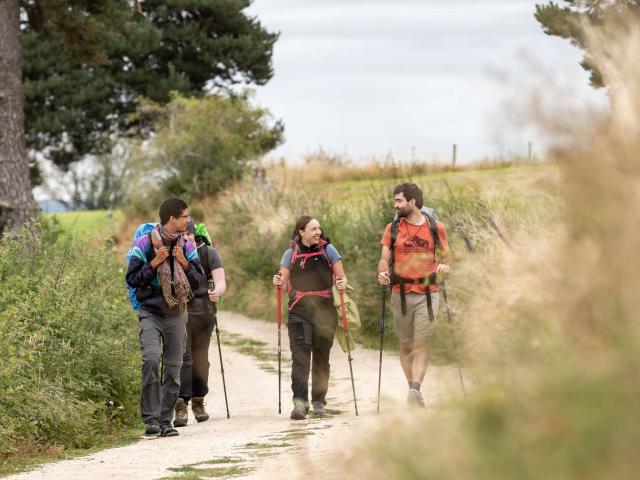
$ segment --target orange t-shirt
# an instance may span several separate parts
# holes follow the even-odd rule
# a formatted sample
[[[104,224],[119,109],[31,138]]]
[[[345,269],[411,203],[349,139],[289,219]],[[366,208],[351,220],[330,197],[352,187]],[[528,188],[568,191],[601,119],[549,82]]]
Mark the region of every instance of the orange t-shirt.
[[[394,259],[394,269],[396,274],[402,277],[415,280],[426,277],[435,272],[438,264],[434,261],[434,240],[429,227],[429,222],[425,217],[425,222],[421,225],[412,225],[403,217],[399,222],[393,255]],[[448,242],[445,227],[441,222],[436,223],[440,241],[439,255],[448,255]],[[389,223],[385,230],[380,243],[385,246],[391,248],[391,223]],[[405,292],[425,293],[425,285],[405,284]],[[437,285],[430,285],[431,292],[438,292]],[[393,292],[400,292],[400,285],[394,285]]]

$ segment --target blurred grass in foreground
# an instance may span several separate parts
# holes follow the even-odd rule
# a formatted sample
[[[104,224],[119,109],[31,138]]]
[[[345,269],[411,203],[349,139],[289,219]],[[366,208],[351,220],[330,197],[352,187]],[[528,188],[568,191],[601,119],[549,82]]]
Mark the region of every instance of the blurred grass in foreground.
[[[636,478],[640,467],[640,421],[638,373],[640,369],[640,263],[638,256],[640,213],[640,60],[636,54],[640,38],[640,27],[632,21],[638,17],[620,6],[607,22],[584,28],[583,35],[608,89],[612,109],[602,119],[585,111],[548,111],[534,103],[530,111],[538,124],[564,143],[557,153],[561,172],[557,215],[542,223],[527,237],[513,239],[514,249],[498,248],[483,267],[492,273],[468,298],[469,317],[465,318],[467,373],[473,386],[467,400],[439,406],[438,410],[390,420],[359,449],[358,461],[344,467],[358,478],[375,479],[594,479],[607,480]]]

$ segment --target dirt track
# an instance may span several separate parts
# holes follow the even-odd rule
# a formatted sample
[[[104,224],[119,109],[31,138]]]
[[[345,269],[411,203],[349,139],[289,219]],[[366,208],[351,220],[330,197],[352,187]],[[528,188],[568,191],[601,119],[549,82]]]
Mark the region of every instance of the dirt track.
[[[385,354],[383,359],[381,415],[376,415],[376,404],[379,352],[358,346],[353,355],[360,417],[355,417],[347,358],[336,342],[331,353],[332,372],[327,407],[333,414],[324,419],[311,418],[295,422],[289,419],[291,405],[289,355],[286,329],[283,328],[282,414],[278,416],[277,364],[274,360],[277,342],[276,325],[223,311],[219,316],[223,340],[223,356],[231,418],[226,418],[217,349],[214,335],[210,352],[210,393],[207,398],[207,408],[213,419],[197,425],[190,412],[189,426],[179,429],[180,437],[144,439],[128,446],[105,450],[85,457],[48,464],[34,471],[7,477],[15,479],[152,479],[174,476],[179,479],[183,473],[173,470],[182,467],[182,472],[203,468],[203,477],[264,478],[301,478],[305,472],[322,470],[323,478],[345,478],[339,464],[350,455],[351,446],[361,443],[367,433],[390,415],[403,414],[406,386],[397,356]],[[424,392],[428,408],[432,409],[444,400],[461,395],[455,367],[430,367]]]

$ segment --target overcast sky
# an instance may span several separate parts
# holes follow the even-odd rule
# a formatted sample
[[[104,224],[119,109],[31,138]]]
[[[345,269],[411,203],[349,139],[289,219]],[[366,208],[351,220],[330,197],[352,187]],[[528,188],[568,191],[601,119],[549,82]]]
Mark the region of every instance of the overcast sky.
[[[572,84],[573,101],[602,102],[603,93],[593,91],[588,85],[587,75],[578,65],[581,53],[565,40],[545,35],[534,18],[535,0],[255,0],[249,10],[271,31],[282,32],[274,51],[274,78],[265,86],[257,89],[257,102],[285,121],[287,141],[274,154],[295,161],[320,146],[332,153],[346,153],[355,160],[375,155],[381,158],[391,151],[396,158],[410,158],[413,150],[417,158],[448,160],[452,143],[458,143],[461,161],[513,152],[524,153],[530,139],[538,152],[545,142],[530,131],[508,123],[503,104],[527,95],[530,68],[523,58],[535,58],[559,84]]]

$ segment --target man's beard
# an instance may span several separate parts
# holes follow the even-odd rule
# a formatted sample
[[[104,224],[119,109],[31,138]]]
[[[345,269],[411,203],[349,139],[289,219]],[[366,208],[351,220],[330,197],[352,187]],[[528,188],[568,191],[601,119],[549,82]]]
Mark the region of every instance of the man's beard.
[[[410,209],[406,208],[398,208],[397,211],[399,217],[407,217],[410,211]]]

